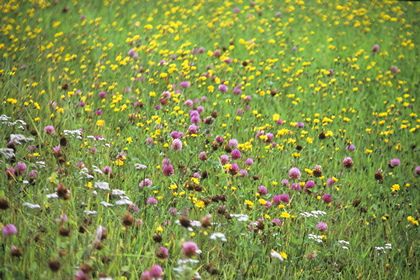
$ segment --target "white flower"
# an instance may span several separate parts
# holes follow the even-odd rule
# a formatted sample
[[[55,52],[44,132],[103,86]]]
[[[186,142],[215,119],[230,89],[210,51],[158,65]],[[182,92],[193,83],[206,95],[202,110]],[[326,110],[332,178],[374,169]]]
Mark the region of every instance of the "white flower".
[[[23,142],[31,142],[36,140],[33,138],[27,138],[23,135],[19,134],[11,134],[10,136],[10,140],[15,143],[17,144],[21,144],[21,140]]]
[[[390,243],[386,243],[388,244],[385,244],[385,249],[392,249],[392,245]]]
[[[84,213],[88,215],[92,215],[97,214],[97,211],[94,211],[84,210]]]
[[[219,239],[222,241],[226,242],[227,240],[224,234],[222,233],[213,233],[210,237],[210,239],[214,240]]]
[[[322,243],[322,237],[317,235],[309,234],[308,233],[308,238],[314,240],[319,243]]]
[[[46,197],[49,198],[58,198],[58,195],[55,193],[51,193],[53,194],[47,194]]]
[[[338,243],[343,244],[349,245],[350,243],[348,241],[342,240],[338,240]]]
[[[139,163],[137,163],[135,164],[134,165],[137,170],[142,170],[147,169],[147,166]]]
[[[95,188],[98,188],[104,190],[110,190],[109,185],[107,182],[95,182]]]
[[[348,250],[349,248],[346,246],[342,246],[342,249],[344,249]]]
[[[103,201],[99,203],[105,206],[105,207],[109,207],[114,206],[114,205],[105,201]]]
[[[15,157],[14,151],[13,149],[5,148],[1,148],[0,150],[0,154],[1,152],[5,157],[6,159],[10,159]]]
[[[112,195],[116,195],[120,196],[125,195],[125,191],[117,189],[113,189],[115,190],[112,190]]]
[[[114,203],[117,205],[129,205],[133,204],[133,202],[127,199],[121,199],[123,200],[119,200]]]
[[[40,208],[42,207],[38,204],[34,204],[26,202],[22,204],[25,206],[27,206],[32,209],[39,208]]]
[[[272,258],[276,258],[280,260],[281,261],[285,260],[284,259],[280,254],[273,250],[272,250],[270,254]]]
[[[248,221],[249,219],[249,217],[247,215],[243,214],[230,214],[230,216],[238,218],[237,220],[240,221]]]
[[[92,166],[93,170],[98,173],[102,174],[103,173],[101,169],[96,166]]]

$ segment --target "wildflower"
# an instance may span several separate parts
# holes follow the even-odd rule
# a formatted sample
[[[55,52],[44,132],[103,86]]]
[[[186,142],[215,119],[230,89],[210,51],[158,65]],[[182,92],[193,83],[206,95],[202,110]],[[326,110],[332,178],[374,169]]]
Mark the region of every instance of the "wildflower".
[[[228,87],[224,84],[221,84],[218,89],[219,91],[223,92],[227,92],[228,91]]]
[[[304,256],[305,257],[309,259],[312,259],[316,258],[317,254],[317,252],[315,249],[314,251],[310,251],[309,253]]]
[[[201,152],[198,156],[199,159],[203,161],[206,161],[208,158],[206,154],[206,152]]]
[[[313,188],[315,186],[315,182],[311,180],[310,179],[307,183],[306,181],[305,187],[306,189],[311,188]]]
[[[328,227],[326,223],[324,222],[318,222],[316,226],[316,229],[323,231],[327,231],[328,229]]]
[[[148,198],[146,203],[148,204],[157,205],[158,203],[157,199],[153,197],[150,197]]]
[[[399,166],[400,166],[401,163],[399,159],[395,158],[393,160],[392,158],[389,162],[389,167],[394,168],[392,167]]]
[[[169,253],[167,248],[160,246],[157,250],[156,256],[161,259],[168,259]]]
[[[330,203],[332,200],[332,196],[329,194],[324,194],[321,199],[326,203]]]
[[[18,162],[15,167],[14,169],[16,173],[19,177],[19,175],[24,175],[26,172],[27,167],[25,163],[19,162]]]
[[[296,180],[300,179],[301,175],[300,170],[298,168],[294,167],[289,170],[289,178],[292,179]]]
[[[211,220],[212,216],[209,214],[207,215],[202,218],[201,225],[204,228],[206,228],[211,226]]]
[[[220,159],[221,164],[225,165],[226,164],[229,162],[229,157],[226,155],[222,155],[221,154]]]
[[[7,200],[8,199],[3,198],[0,198],[0,208],[1,210],[5,210],[9,208],[9,204]]]
[[[236,6],[233,10],[234,13],[239,13],[240,9],[237,7]]]
[[[190,83],[187,81],[182,81],[180,84],[181,87],[185,88],[189,88],[190,87]]]
[[[213,233],[210,237],[211,240],[215,240],[219,239],[224,242],[228,241],[227,240],[224,234],[222,233]]]
[[[106,166],[102,168],[102,172],[107,175],[110,174],[112,174],[112,168],[110,166]]]
[[[346,150],[353,151],[355,150],[355,146],[352,144],[347,146],[346,145]]]
[[[287,179],[283,179],[281,182],[282,185],[284,186],[288,186],[289,184],[288,180]]]
[[[193,101],[189,99],[185,101],[184,104],[185,105],[189,107],[192,107],[193,105]]]
[[[240,151],[236,149],[232,151],[231,154],[232,159],[240,159],[242,156]]]
[[[190,258],[196,255],[196,254],[200,254],[201,252],[195,242],[191,241],[186,241],[182,246],[182,251],[186,257]]]
[[[46,126],[44,129],[44,130],[47,134],[52,135],[55,133],[55,128],[53,126],[49,125],[50,126]]]
[[[152,280],[152,278],[149,271],[144,271],[142,274],[140,279],[143,280]]]
[[[352,159],[350,157],[346,157],[343,161],[343,164],[345,168],[351,168],[353,167],[353,163],[354,163]]]
[[[238,147],[239,144],[237,140],[235,139],[230,139],[228,142],[228,146],[232,148],[234,148]]]
[[[380,49],[379,45],[375,44],[372,48],[371,50],[373,53],[377,53]]]
[[[139,187],[141,188],[145,187],[150,186],[152,185],[152,181],[148,178],[146,178],[139,183]]]
[[[284,261],[284,259],[282,255],[273,250],[272,250],[270,254],[272,258],[276,258],[280,260],[280,261]]]
[[[55,260],[50,260],[48,263],[48,265],[51,271],[56,272],[61,268],[61,264],[58,260],[54,259]]]
[[[53,147],[53,150],[54,156],[59,157],[63,155],[61,148],[61,146],[57,146]]]
[[[129,226],[133,225],[134,221],[134,217],[131,213],[127,213],[123,215],[122,219],[123,225],[128,226]]]
[[[18,233],[16,226],[12,224],[7,224],[9,225],[4,226],[2,230],[4,236],[6,237],[10,235],[14,235]]]
[[[379,181],[382,182],[383,182],[383,171],[382,169],[378,169],[374,174],[374,178]]]
[[[327,179],[327,185],[330,186],[334,184],[335,182],[332,177],[331,177]]]
[[[189,126],[188,129],[188,134],[197,134],[198,132],[199,127],[193,124]]]
[[[242,91],[240,87],[235,87],[233,90],[233,94],[238,95],[242,94]]]
[[[182,137],[185,135],[181,132],[177,131],[174,131],[170,133],[170,135],[173,139],[177,139]]]
[[[104,190],[110,190],[109,185],[107,182],[95,182],[95,188],[98,188]]]
[[[82,270],[78,270],[75,275],[75,279],[78,280],[88,280],[90,279],[88,275]]]
[[[176,138],[176,139],[173,140],[171,145],[171,149],[177,151],[178,151],[182,150],[183,144],[181,140]]]
[[[414,170],[414,174],[416,175],[420,175],[420,166],[417,166]]]
[[[273,226],[277,226],[280,227],[281,225],[281,221],[278,219],[273,219],[271,222]]]
[[[268,192],[266,187],[264,186],[259,186],[258,189],[258,193],[261,195],[266,195],[267,193]]]
[[[399,70],[397,66],[391,66],[390,69],[391,73],[395,74],[399,72]]]
[[[301,128],[304,127],[304,123],[302,122],[300,122],[296,124],[296,128],[297,127]]]
[[[282,202],[288,203],[290,200],[290,196],[287,194],[283,194],[281,195],[275,195],[273,198],[273,202],[275,205],[279,205],[281,201]]]
[[[11,256],[16,257],[21,257],[22,253],[22,249],[19,248],[14,246],[11,246],[11,248],[10,252]]]
[[[224,141],[224,138],[220,136],[216,137],[215,141],[216,139],[216,142],[221,143]]]
[[[159,265],[153,265],[150,270],[150,276],[154,279],[162,279],[163,270],[162,269]]]
[[[247,158],[245,162],[246,165],[252,166],[254,163],[253,159],[251,158]]]
[[[39,208],[40,208],[42,207],[38,204],[34,204],[26,202],[22,204],[24,205],[22,206],[27,206],[32,209]]]
[[[172,164],[166,164],[168,165],[164,165],[163,168],[163,175],[165,176],[169,176],[174,174],[174,169]]]

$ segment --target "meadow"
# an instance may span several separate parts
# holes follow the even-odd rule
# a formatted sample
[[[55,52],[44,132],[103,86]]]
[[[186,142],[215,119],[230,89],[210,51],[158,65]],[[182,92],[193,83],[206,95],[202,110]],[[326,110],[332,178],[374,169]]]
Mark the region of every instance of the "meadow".
[[[0,160],[0,279],[115,279],[420,279],[419,249],[420,109],[419,33],[420,3],[407,1],[277,0],[174,0],[28,1],[0,1],[0,127],[1,131]]]

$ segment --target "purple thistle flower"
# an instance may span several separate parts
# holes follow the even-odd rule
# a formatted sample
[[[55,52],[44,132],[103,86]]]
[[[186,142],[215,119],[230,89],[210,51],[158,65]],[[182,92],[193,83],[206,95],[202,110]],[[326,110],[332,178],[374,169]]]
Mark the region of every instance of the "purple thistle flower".
[[[180,83],[180,86],[184,88],[189,88],[190,87],[190,83],[188,81],[184,81]]]
[[[157,205],[158,203],[157,199],[153,197],[150,197],[148,198],[146,203],[148,204]]]
[[[343,160],[343,164],[345,168],[352,168],[354,163],[352,159],[353,158],[347,157]]]
[[[227,92],[228,91],[228,87],[224,84],[221,84],[218,89],[219,91],[223,92]]]
[[[231,152],[231,155],[232,159],[238,159],[242,158],[241,152],[239,150],[235,149]]]
[[[328,227],[326,223],[324,222],[318,222],[316,226],[316,229],[323,231],[327,231],[328,229]]]
[[[228,163],[229,161],[229,157],[226,155],[221,155],[220,158],[221,165],[222,163],[223,165]]]
[[[400,159],[394,158],[395,159],[391,159],[389,162],[389,167],[394,168],[392,167],[399,166],[400,166],[401,162],[400,163]]]
[[[304,123],[302,122],[300,122],[296,124],[296,128],[297,127],[301,128],[304,127]]]
[[[322,196],[322,200],[326,203],[330,203],[332,200],[332,196],[329,194],[325,194]]]
[[[237,140],[235,139],[230,139],[228,142],[228,146],[232,148],[238,147],[238,143],[239,144]]]
[[[15,170],[18,176],[20,175],[24,175],[26,173],[27,167],[25,163],[19,162],[18,162],[15,167]]]
[[[181,140],[179,139],[174,139],[171,144],[171,149],[177,151],[178,151],[182,150],[183,144]]]
[[[289,178],[295,180],[296,180],[300,179],[301,175],[300,170],[298,168],[294,167],[289,170]]]
[[[315,186],[315,182],[311,180],[307,182],[306,181],[305,187],[306,189],[311,188],[313,188]]]
[[[161,279],[163,272],[162,268],[158,265],[153,265],[150,270],[150,276],[155,279]]]
[[[164,165],[163,168],[163,175],[166,176],[170,176],[174,174],[174,169],[172,164],[166,164],[168,165]]]
[[[53,126],[49,125],[50,126],[46,126],[44,129],[44,130],[47,134],[51,135],[55,133],[55,128]]]
[[[267,188],[264,186],[259,186],[258,189],[258,193],[261,195],[266,195],[268,192]]]
[[[12,224],[7,224],[9,225],[4,226],[2,230],[4,236],[6,237],[10,235],[14,235],[18,233],[16,226]]]
[[[196,255],[196,254],[200,254],[201,252],[198,247],[196,243],[192,241],[186,241],[182,246],[182,251],[186,257],[190,258]]]
[[[351,152],[355,150],[355,146],[352,144],[347,146],[346,145],[346,150],[352,151]]]
[[[252,166],[254,163],[253,159],[251,158],[247,158],[245,162],[246,165]]]

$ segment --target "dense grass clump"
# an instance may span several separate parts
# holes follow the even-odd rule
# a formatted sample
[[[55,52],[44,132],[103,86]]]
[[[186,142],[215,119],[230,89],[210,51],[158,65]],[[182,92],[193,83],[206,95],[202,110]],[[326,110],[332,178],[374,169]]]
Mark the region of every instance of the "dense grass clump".
[[[391,279],[416,279],[420,278],[419,249],[420,104],[418,100],[420,76],[418,69],[420,4],[407,1],[339,1],[257,0],[99,1],[10,1],[0,3],[0,83],[1,87],[0,204],[0,279]]]

